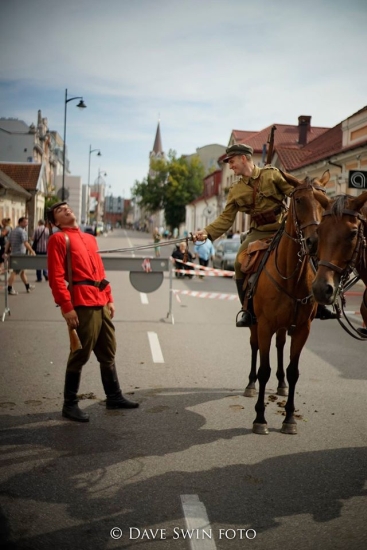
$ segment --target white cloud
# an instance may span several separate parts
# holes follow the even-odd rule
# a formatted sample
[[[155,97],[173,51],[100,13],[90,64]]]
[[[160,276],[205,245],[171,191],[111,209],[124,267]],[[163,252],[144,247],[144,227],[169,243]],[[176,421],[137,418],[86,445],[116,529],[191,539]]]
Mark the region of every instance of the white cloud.
[[[131,183],[145,176],[148,166],[148,156],[153,144],[157,120],[160,113],[163,145],[166,151],[172,147],[179,153],[189,153],[210,142],[227,144],[232,128],[258,130],[272,123],[296,123],[299,114],[311,114],[314,126],[333,126],[365,105],[366,74],[365,69],[367,7],[363,0],[310,0],[306,3],[287,0],[247,0],[184,0],[107,0],[102,4],[93,0],[31,0],[13,0],[3,5],[0,26],[0,86],[1,116],[17,116],[29,123],[35,120],[38,108],[48,118],[51,127],[63,133],[64,89],[68,88],[70,94],[83,96],[88,108],[81,115],[68,103],[67,141],[72,169],[86,177],[89,144],[104,150],[104,161],[111,166],[112,179]]]

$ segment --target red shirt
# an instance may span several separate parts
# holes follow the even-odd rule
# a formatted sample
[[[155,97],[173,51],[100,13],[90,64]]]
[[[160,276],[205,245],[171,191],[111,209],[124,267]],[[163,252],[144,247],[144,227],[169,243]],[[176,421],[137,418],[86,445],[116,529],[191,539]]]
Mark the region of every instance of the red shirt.
[[[49,283],[56,304],[60,306],[63,313],[68,313],[76,306],[103,306],[113,301],[110,284],[102,291],[96,287],[84,285],[73,285],[73,304],[65,282],[68,278],[66,263],[66,242],[64,233],[68,234],[70,241],[70,245],[73,282],[85,280],[101,281],[105,276],[104,265],[98,252],[98,246],[95,237],[89,234],[81,232],[79,228],[65,228],[50,237],[48,245],[48,271]]]

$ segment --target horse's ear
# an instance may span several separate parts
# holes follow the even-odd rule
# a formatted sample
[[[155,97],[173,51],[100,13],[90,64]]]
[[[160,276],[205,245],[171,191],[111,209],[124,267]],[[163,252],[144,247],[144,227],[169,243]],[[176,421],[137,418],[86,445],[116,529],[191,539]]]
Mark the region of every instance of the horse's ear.
[[[358,211],[362,208],[364,204],[367,200],[367,191],[366,191],[351,201],[351,208],[357,211]]]
[[[279,170],[284,178],[287,182],[295,187],[299,186],[301,183],[298,179],[293,176],[292,175],[282,171],[283,170]]]
[[[320,185],[321,183],[321,186],[324,186],[329,182],[330,178],[330,172],[328,168],[322,175],[321,179],[319,180],[317,180]]]
[[[325,194],[324,191],[319,191],[315,189],[313,189],[313,193],[315,198],[320,204],[323,208],[326,211],[329,206],[330,202],[331,202]]]

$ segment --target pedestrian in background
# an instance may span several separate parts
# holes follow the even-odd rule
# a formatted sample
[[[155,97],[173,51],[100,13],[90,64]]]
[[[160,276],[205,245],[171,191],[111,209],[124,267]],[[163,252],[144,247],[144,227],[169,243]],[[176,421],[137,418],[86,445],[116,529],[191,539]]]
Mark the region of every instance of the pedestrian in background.
[[[181,242],[175,249],[172,253],[171,258],[173,263],[175,267],[175,276],[178,278],[187,277],[191,279],[193,278],[192,270],[193,272],[193,267],[184,263],[184,261],[192,263],[195,257],[186,247],[186,242]],[[188,273],[184,273],[186,270]]]
[[[45,225],[45,221],[42,219],[38,221],[38,226],[35,230],[33,236],[33,242],[32,247],[36,254],[37,255],[46,255],[49,236],[49,229]],[[47,269],[40,270],[36,270],[36,282],[42,282],[42,273],[45,281],[48,281],[48,273]]]
[[[154,243],[158,245],[158,243],[160,243],[162,236],[157,226],[154,230],[153,233],[153,239]],[[160,257],[160,246],[155,246],[154,248],[156,257]]]
[[[194,250],[199,259],[199,265],[207,267],[209,263],[209,259],[213,261],[213,258],[215,253],[215,249],[213,243],[208,238],[204,241],[196,241],[194,248]],[[199,278],[202,279],[204,275],[199,275]],[[200,229],[197,230],[200,231]]]
[[[12,229],[11,224],[11,219],[9,218],[3,218],[1,223],[0,232],[0,275],[3,275],[5,273],[4,264],[5,246],[9,235]]]
[[[77,331],[82,347],[70,353],[67,362],[64,391],[64,402],[62,414],[65,418],[80,422],[89,422],[89,416],[79,408],[77,394],[80,383],[82,368],[88,361],[93,351],[100,365],[101,379],[107,399],[106,409],[119,409],[136,408],[140,404],[127,400],[121,392],[115,364],[116,345],[115,330],[112,320],[115,311],[110,284],[105,278],[104,267],[98,249],[97,241],[94,236],[80,231],[73,212],[66,202],[60,202],[53,205],[48,211],[48,220],[60,230],[50,237],[48,245],[48,268],[49,282],[55,302],[61,309],[62,314],[69,328]],[[73,284],[72,294],[65,283],[66,279]]]
[[[25,255],[27,251],[32,255],[36,255],[28,240],[28,236],[25,228],[28,226],[28,218],[22,216],[18,221],[18,226],[11,231],[5,246],[5,254],[18,255]],[[25,286],[27,294],[28,293],[35,288],[34,285],[30,285],[28,282],[25,270],[13,270],[8,281],[8,295],[15,295],[19,294],[13,289],[13,284],[17,275],[19,274]]]

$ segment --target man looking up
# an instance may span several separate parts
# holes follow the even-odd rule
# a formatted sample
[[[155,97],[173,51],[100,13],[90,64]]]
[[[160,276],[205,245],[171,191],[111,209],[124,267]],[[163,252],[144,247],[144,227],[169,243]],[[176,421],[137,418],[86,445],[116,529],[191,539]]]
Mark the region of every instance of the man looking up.
[[[115,310],[110,286],[105,277],[104,265],[98,252],[97,242],[94,236],[80,231],[73,212],[66,202],[60,202],[53,205],[48,212],[48,220],[60,230],[50,237],[48,247],[48,270],[49,282],[55,302],[59,305],[67,325],[72,329],[76,329],[83,348],[70,353],[67,363],[64,392],[63,416],[69,419],[82,422],[88,422],[90,417],[78,407],[77,393],[79,388],[82,368],[88,361],[93,350],[100,365],[102,383],[107,397],[106,404],[107,409],[136,408],[139,404],[128,400],[122,395],[115,366],[116,343],[114,326],[112,320]],[[69,280],[67,269],[67,237],[69,240],[73,296],[65,284],[65,280]]]

